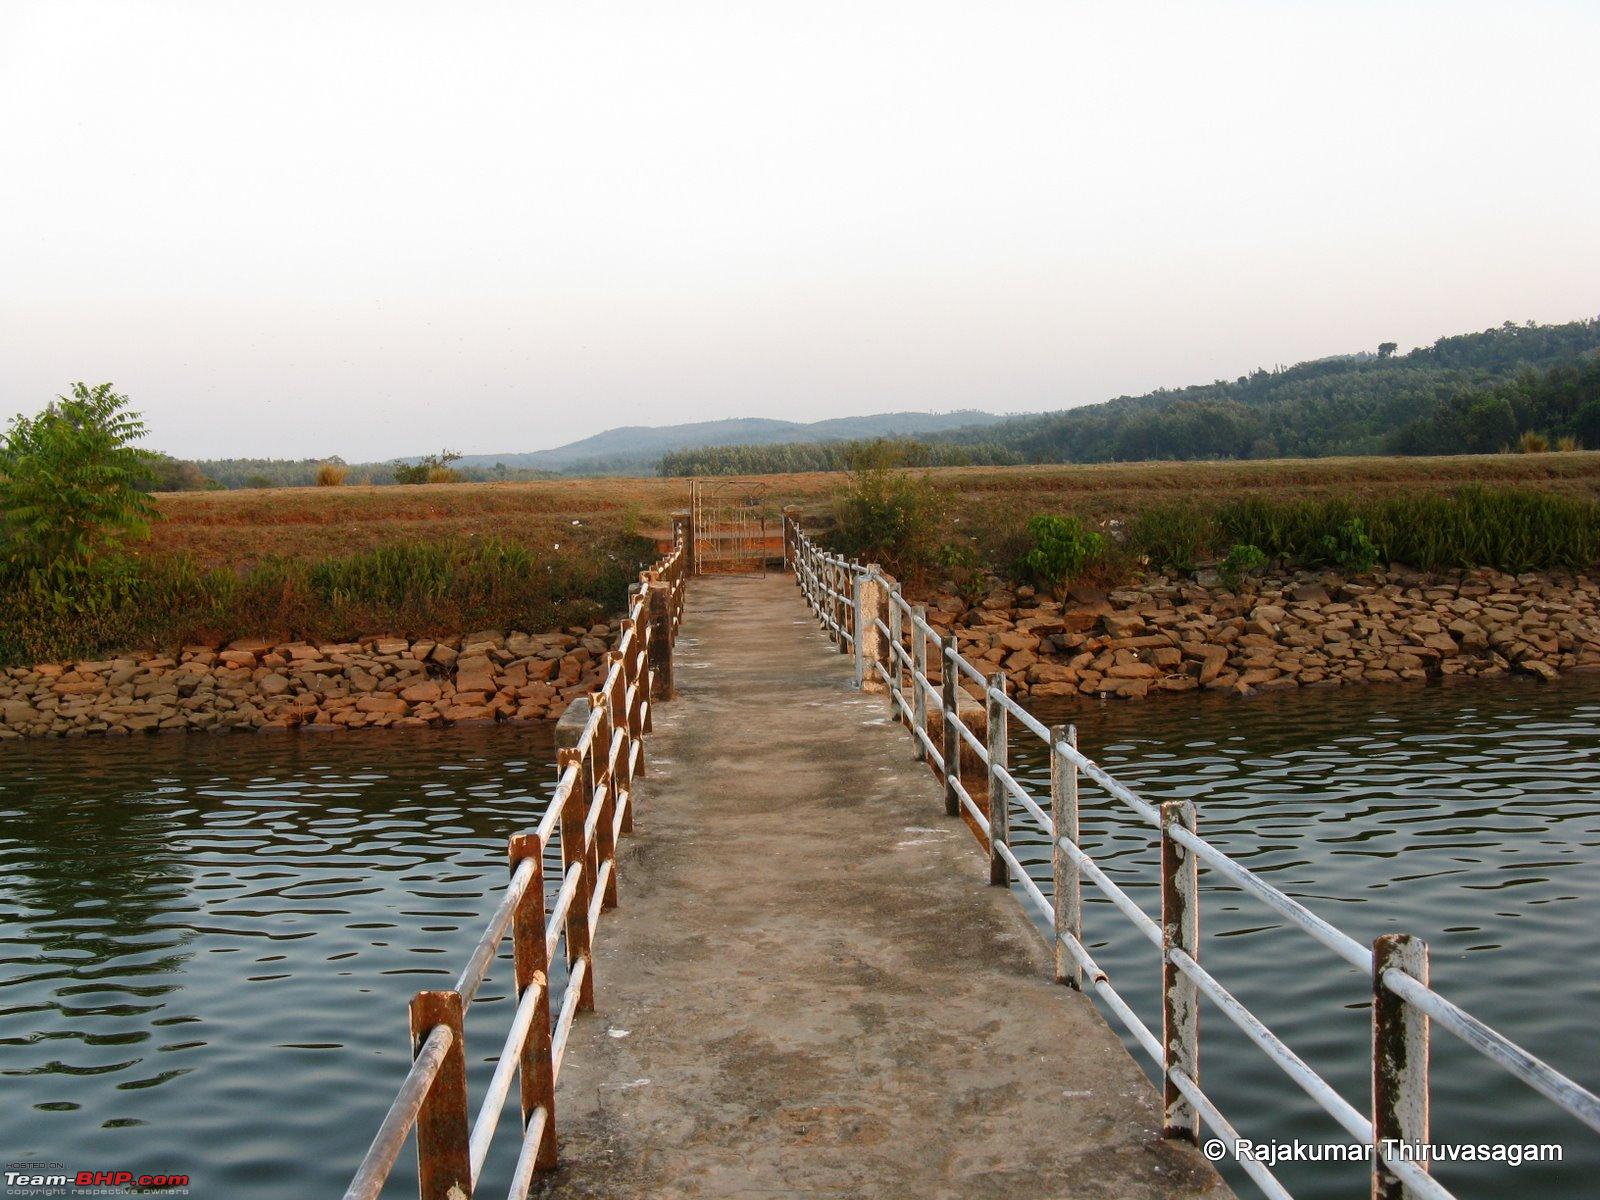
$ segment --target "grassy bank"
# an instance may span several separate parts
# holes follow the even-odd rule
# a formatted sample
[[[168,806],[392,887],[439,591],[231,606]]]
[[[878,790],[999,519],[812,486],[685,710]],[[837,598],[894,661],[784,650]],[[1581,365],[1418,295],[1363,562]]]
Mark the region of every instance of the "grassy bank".
[[[1040,562],[1051,557],[1100,584],[1131,578],[1144,568],[1187,571],[1209,562],[1357,571],[1391,561],[1429,571],[1482,566],[1516,572],[1540,569],[1586,570],[1600,564],[1600,454],[1568,454],[1414,460],[1369,459],[1235,463],[1149,464],[896,475],[894,485],[857,476],[847,502],[829,506],[837,521],[832,543],[857,557],[876,557],[907,575],[939,575],[965,589],[979,587],[989,572],[1036,583]],[[1055,549],[1041,559],[1040,529],[1029,524],[1040,517],[1068,519],[1071,527],[1054,529]]]
[[[0,597],[0,665],[252,636],[342,639],[382,632],[419,636],[489,627],[547,629],[619,607],[629,575],[653,554],[644,537],[666,532],[671,511],[688,507],[688,480],[609,478],[491,484],[283,489],[161,495],[150,540],[132,545],[133,560],[91,595],[70,598],[21,592]],[[1310,562],[1354,514],[1383,557],[1420,566],[1583,567],[1596,561],[1600,452],[1415,459],[1378,458],[941,469],[911,473],[938,492],[939,523],[928,548],[930,570],[960,572],[978,581],[991,568],[1011,575],[1030,548],[1027,520],[1037,514],[1073,515],[1109,536],[1100,573],[1137,571],[1140,559],[1173,567],[1224,557],[1235,543],[1256,544],[1268,557]],[[849,480],[840,473],[765,476],[771,513],[792,502],[817,519],[831,520]]]
[[[0,596],[0,606],[13,615],[0,629],[0,665],[21,665],[62,659],[95,658],[128,648],[171,648],[198,643],[214,645],[244,637],[341,641],[378,633],[412,636],[456,634],[490,627],[538,632],[593,620],[624,607],[627,586],[655,553],[646,540],[618,535],[570,539],[564,549],[533,549],[497,539],[458,538],[382,546],[344,555],[292,558],[273,554],[241,568],[207,567],[191,554],[146,555],[128,562],[92,586],[68,592],[31,587]]]

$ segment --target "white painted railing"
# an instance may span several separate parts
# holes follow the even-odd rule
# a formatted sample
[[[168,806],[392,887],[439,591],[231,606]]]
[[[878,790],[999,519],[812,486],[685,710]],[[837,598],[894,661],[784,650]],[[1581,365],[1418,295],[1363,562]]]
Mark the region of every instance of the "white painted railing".
[[[1232,1151],[1242,1140],[1199,1082],[1199,999],[1205,997],[1357,1143],[1371,1148],[1372,1197],[1455,1200],[1428,1172],[1424,1148],[1429,1142],[1429,1040],[1432,1021],[1590,1127],[1600,1132],[1600,1098],[1430,988],[1427,945],[1408,934],[1386,934],[1364,946],[1199,836],[1192,802],[1148,803],[1080,751],[1071,726],[1046,726],[1008,695],[1004,671],[986,676],[960,655],[954,635],[941,635],[880,568],[824,552],[788,514],[784,546],[802,593],[841,651],[853,654],[855,686],[886,692],[892,713],[910,729],[921,754],[945,786],[947,813],[964,815],[989,853],[991,883],[1019,887],[1050,933],[1058,981],[1096,994],[1152,1060],[1163,1083],[1164,1136],[1199,1141],[1202,1122]],[[1370,978],[1372,987],[1371,1090],[1367,1114],[1348,1102],[1200,964],[1199,867],[1201,863]],[[1155,830],[1160,843],[1162,913],[1158,925],[1078,845],[1079,785],[1085,777]],[[1161,954],[1163,1011],[1159,1035],[1136,1016],[1083,946],[1081,883],[1086,877]],[[1012,720],[1046,744],[1051,762],[1049,811],[1011,774],[1006,757]],[[1010,833],[1012,801],[1042,829],[1052,848],[1053,895],[1047,897],[1016,857]],[[1268,1197],[1289,1200],[1289,1194],[1266,1165],[1247,1155],[1237,1163]],[[960,691],[983,703],[984,737],[961,716]],[[941,715],[942,737],[935,741],[928,716],[935,705]],[[930,645],[940,666],[937,683],[928,671]],[[963,778],[965,755],[982,771]]]

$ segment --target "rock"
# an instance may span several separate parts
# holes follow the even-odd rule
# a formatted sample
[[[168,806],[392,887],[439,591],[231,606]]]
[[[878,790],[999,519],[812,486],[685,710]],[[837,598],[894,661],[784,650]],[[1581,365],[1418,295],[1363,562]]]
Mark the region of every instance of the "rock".
[[[1145,628],[1145,619],[1136,613],[1106,613],[1103,618],[1105,632],[1112,637],[1127,637],[1137,634]]]
[[[1157,678],[1161,673],[1158,668],[1150,664],[1139,662],[1112,665],[1105,673],[1108,678],[1132,680],[1138,679],[1147,680]]]
[[[403,700],[412,704],[437,702],[441,697],[442,690],[439,684],[433,681],[427,681],[408,686],[401,691],[400,695]]]
[[[361,712],[371,714],[386,714],[405,715],[408,711],[407,702],[399,696],[388,694],[363,697],[357,700],[356,709]]]
[[[1534,676],[1546,682],[1554,682],[1558,677],[1558,670],[1551,664],[1543,660],[1534,658],[1525,658],[1515,664],[1518,671]]]
[[[280,696],[289,691],[292,685],[289,679],[280,674],[274,673],[265,676],[256,682],[257,689],[263,694],[270,697]]]
[[[495,676],[487,668],[476,672],[464,672],[456,675],[455,686],[458,693],[477,692],[493,693],[499,689]]]
[[[440,715],[447,721],[453,723],[488,720],[493,719],[493,713],[488,707],[480,704],[453,704],[442,709]]]
[[[7,700],[0,703],[0,719],[7,725],[18,726],[30,723],[37,719],[37,714],[31,705],[23,701],[15,700]]]

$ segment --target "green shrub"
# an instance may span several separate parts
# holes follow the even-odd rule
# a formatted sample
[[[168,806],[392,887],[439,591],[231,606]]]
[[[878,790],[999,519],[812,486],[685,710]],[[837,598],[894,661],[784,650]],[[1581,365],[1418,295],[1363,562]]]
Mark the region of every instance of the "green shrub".
[[[946,508],[946,495],[927,477],[898,469],[890,447],[881,443],[868,445],[854,460],[846,486],[834,499],[836,526],[830,540],[833,547],[847,556],[876,561],[894,573],[918,577],[936,562]]]
[[[146,432],[141,418],[126,409],[128,401],[105,383],[91,388],[80,382],[73,385],[71,397],[60,396],[35,417],[15,417],[0,444],[0,576],[35,578],[47,586],[75,587],[109,564],[124,541],[147,536],[155,505],[145,489],[155,473],[156,457],[132,445]]]
[[[1215,518],[1209,510],[1192,503],[1168,503],[1152,505],[1133,514],[1128,523],[1127,543],[1130,550],[1147,558],[1151,566],[1163,571],[1188,572],[1209,555],[1216,528]]]
[[[969,604],[975,604],[987,595],[990,585],[990,574],[977,547],[969,543],[945,542],[939,548],[936,555],[938,566],[947,573],[949,583],[954,587],[955,593]]]
[[[1219,574],[1226,585],[1232,590],[1237,590],[1239,584],[1245,576],[1264,567],[1268,560],[1266,554],[1256,546],[1248,544],[1235,544],[1220,565]]]
[[[1336,530],[1320,539],[1318,545],[1321,558],[1328,563],[1347,571],[1360,572],[1371,570],[1380,560],[1379,548],[1368,535],[1360,517],[1353,517],[1340,524]]]
[[[1029,519],[1028,530],[1034,544],[1024,557],[1022,565],[1035,581],[1060,598],[1069,584],[1080,575],[1088,564],[1105,552],[1105,538],[1097,532],[1086,529],[1076,517],[1042,514]]]
[[[393,469],[394,481],[399,484],[421,484],[457,482],[461,476],[449,465],[462,457],[461,453],[445,450],[439,453],[425,456],[416,464],[396,463]]]

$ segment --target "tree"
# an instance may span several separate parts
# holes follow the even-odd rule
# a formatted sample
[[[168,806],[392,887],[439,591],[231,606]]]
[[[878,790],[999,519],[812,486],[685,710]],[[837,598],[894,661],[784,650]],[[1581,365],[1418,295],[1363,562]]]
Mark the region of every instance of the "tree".
[[[1092,560],[1099,558],[1105,551],[1105,540],[1101,534],[1085,528],[1077,517],[1042,514],[1030,518],[1027,529],[1034,543],[1021,562],[1039,584],[1051,590],[1058,600],[1064,599],[1067,588]]]
[[[1490,395],[1472,402],[1463,415],[1463,451],[1475,453],[1495,453],[1510,446],[1517,438],[1516,420],[1510,403],[1502,397]]]
[[[449,465],[462,457],[461,453],[445,450],[437,454],[424,456],[419,462],[412,464],[397,462],[394,468],[394,480],[400,484],[423,484],[455,481],[457,474]]]
[[[1380,343],[1378,350],[1378,356],[1380,360],[1389,358],[1394,355],[1398,348],[1398,343],[1391,341]]]
[[[71,397],[60,396],[35,417],[16,416],[0,444],[0,564],[9,573],[41,575],[55,582],[81,576],[100,566],[124,539],[147,536],[155,504],[143,488],[153,475],[153,455],[132,445],[146,433],[139,414],[127,411],[127,397],[114,393],[110,383],[89,387],[80,382],[73,385]]]
[[[200,491],[218,489],[221,485],[206,475],[195,462],[177,459],[163,453],[152,453],[149,457],[151,476],[140,485],[146,490],[157,492]]]

